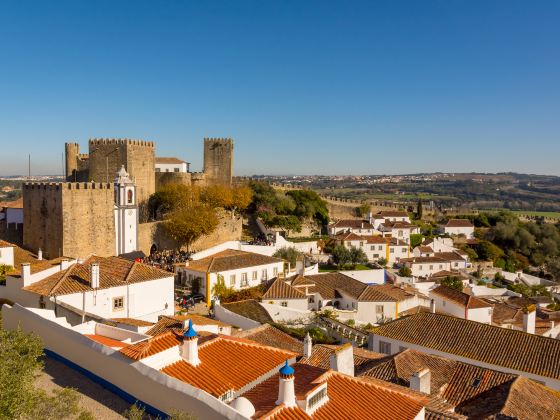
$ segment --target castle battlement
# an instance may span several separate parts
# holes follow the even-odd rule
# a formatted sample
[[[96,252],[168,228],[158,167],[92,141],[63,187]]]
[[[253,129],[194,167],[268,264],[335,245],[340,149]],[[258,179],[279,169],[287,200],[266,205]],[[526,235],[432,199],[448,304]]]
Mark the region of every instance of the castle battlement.
[[[150,148],[155,148],[155,143],[151,141],[148,141],[136,139],[127,139],[129,138],[124,139],[120,138],[116,139],[100,138],[89,139],[89,145],[91,151],[91,146],[112,145],[129,145],[140,146]]]
[[[36,190],[59,191],[63,189],[78,190],[94,190],[113,189],[113,183],[89,182],[28,182],[23,184],[23,190]]]
[[[210,142],[216,144],[228,145],[233,143],[233,139],[231,138],[204,138],[204,142],[206,143]]]

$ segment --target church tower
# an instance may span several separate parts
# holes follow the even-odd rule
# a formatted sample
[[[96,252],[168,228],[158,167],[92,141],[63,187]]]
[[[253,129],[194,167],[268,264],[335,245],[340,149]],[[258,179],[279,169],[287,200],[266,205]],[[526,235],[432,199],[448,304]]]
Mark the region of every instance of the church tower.
[[[115,202],[114,213],[115,215],[116,255],[120,255],[137,250],[138,238],[137,234],[138,230],[138,209],[135,183],[131,180],[129,175],[123,165],[118,173],[114,182],[115,190]]]

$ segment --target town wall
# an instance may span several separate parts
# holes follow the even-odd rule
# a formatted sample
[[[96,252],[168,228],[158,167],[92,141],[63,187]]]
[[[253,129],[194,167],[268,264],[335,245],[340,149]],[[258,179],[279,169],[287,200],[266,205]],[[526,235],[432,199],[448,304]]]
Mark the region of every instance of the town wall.
[[[209,248],[224,242],[240,240],[242,232],[242,219],[238,217],[232,217],[229,213],[225,213],[219,217],[219,224],[215,231],[210,235],[199,238],[191,247],[191,251]],[[138,249],[149,255],[153,243],[160,249],[175,249],[179,248],[179,244],[168,236],[161,221],[143,223],[138,225]]]
[[[192,177],[190,172],[155,172],[155,187],[157,192],[162,188],[168,185],[174,184],[178,184],[190,186],[192,183]]]
[[[210,184],[222,184],[231,185],[233,173],[233,140],[230,138],[204,138],[204,172],[206,176],[206,181]]]

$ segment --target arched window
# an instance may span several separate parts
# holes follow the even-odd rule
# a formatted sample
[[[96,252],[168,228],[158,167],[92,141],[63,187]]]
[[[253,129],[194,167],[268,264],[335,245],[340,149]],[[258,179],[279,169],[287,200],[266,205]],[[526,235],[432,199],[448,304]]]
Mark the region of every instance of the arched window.
[[[132,190],[128,190],[127,193],[127,200],[128,204],[132,204],[133,202],[133,192]]]

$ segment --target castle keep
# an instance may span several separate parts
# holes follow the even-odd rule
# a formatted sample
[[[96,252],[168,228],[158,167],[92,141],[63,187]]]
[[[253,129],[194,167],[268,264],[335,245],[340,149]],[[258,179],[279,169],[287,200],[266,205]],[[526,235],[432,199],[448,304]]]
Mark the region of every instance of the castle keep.
[[[147,221],[147,206],[149,197],[165,184],[174,183],[193,185],[231,184],[233,173],[233,140],[205,138],[204,143],[204,171],[196,173],[187,172],[156,172],[156,154],[154,142],[128,139],[91,139],[88,143],[88,154],[80,153],[80,146],[76,143],[65,143],[66,165],[66,183],[28,183],[23,185],[24,215],[23,245],[34,253],[40,248],[48,259],[63,256],[78,258],[94,253],[101,256],[107,256],[122,252],[130,252],[130,246],[146,248],[137,242],[138,232],[153,231],[152,226],[145,230],[142,223]],[[125,173],[129,180],[125,184],[134,189],[132,204],[116,193],[117,184],[113,183],[118,172],[123,180]],[[126,243],[122,242],[124,232],[134,232],[128,234]],[[151,239],[142,233],[143,243]]]

